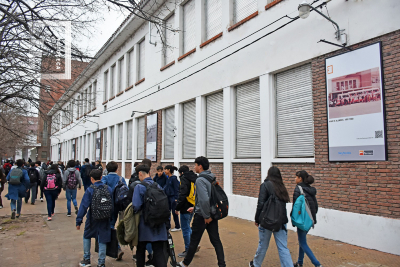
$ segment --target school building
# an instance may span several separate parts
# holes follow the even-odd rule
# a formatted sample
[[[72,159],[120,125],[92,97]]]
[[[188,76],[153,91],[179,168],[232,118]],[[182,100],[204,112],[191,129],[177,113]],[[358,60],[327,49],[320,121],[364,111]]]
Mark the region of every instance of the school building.
[[[47,114],[52,117],[51,134],[51,160],[101,159],[104,165],[113,160],[119,163],[118,173],[128,179],[131,175],[133,163],[147,157],[153,157],[152,174],[158,165],[187,165],[193,169],[195,157],[203,155],[210,159],[210,168],[229,196],[231,216],[254,220],[260,183],[266,178],[269,167],[274,165],[280,168],[289,194],[293,195],[295,172],[304,169],[315,177],[319,205],[318,222],[311,234],[400,255],[400,101],[400,69],[398,65],[400,54],[400,2],[396,0],[377,1],[371,0],[358,1],[352,0],[314,1],[308,18],[298,18],[300,0],[206,0],[172,1],[144,1],[139,4],[150,14],[162,19],[164,26],[152,24],[134,15],[128,17],[100,50],[83,72]],[[343,108],[329,105],[326,75],[338,70],[325,65],[325,60],[374,44],[380,42],[382,62],[382,84],[384,109],[378,108],[384,114],[385,132],[377,132],[375,137],[386,139],[386,156],[385,160],[330,161],[329,139],[335,137],[328,135],[328,108]],[[345,90],[355,90],[361,83],[354,73],[346,79],[338,80]],[[351,104],[342,107],[354,112],[363,105],[379,102],[357,103]],[[348,63],[361,62],[368,57],[351,59]],[[375,102],[378,97],[364,98]],[[342,32],[328,18],[336,22]],[[347,48],[337,47],[345,43]]]

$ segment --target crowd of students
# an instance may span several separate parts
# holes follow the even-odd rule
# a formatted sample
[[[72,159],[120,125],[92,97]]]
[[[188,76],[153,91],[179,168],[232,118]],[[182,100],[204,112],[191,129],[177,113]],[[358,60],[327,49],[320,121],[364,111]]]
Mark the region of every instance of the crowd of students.
[[[76,227],[78,231],[86,215],[86,219],[83,240],[84,257],[78,265],[84,267],[91,266],[90,254],[91,238],[98,239],[98,267],[104,267],[107,253],[107,245],[111,240],[112,232],[119,217],[117,230],[118,240],[124,245],[129,244],[132,250],[137,247],[133,257],[138,267],[150,266],[166,267],[168,260],[165,250],[169,232],[182,231],[185,250],[177,255],[184,260],[175,265],[185,267],[190,265],[195,255],[200,249],[200,242],[205,229],[215,250],[219,267],[226,266],[223,246],[219,234],[218,220],[213,218],[210,204],[212,188],[216,181],[216,177],[209,169],[209,160],[204,157],[197,157],[195,161],[194,171],[184,164],[179,169],[173,165],[158,166],[152,179],[150,171],[152,162],[148,159],[134,163],[134,170],[128,184],[117,172],[118,164],[111,160],[103,171],[100,161],[90,165],[89,159],[85,159],[85,164],[80,166],[79,162],[72,160],[68,161],[66,169],[61,168],[62,164],[50,164],[45,171],[40,162],[31,163],[29,168],[25,169],[23,160],[16,160],[16,167],[3,166],[0,170],[1,183],[0,194],[0,204],[2,208],[1,193],[7,180],[9,184],[7,198],[11,200],[12,220],[21,215],[22,198],[29,199],[28,192],[30,192],[31,202],[34,206],[39,186],[46,199],[49,220],[53,218],[56,199],[64,188],[66,194],[68,211],[67,216],[71,216],[71,200],[76,212]],[[299,245],[298,260],[294,264],[287,243],[287,222],[286,203],[290,202],[289,194],[284,184],[280,171],[277,167],[271,167],[268,171],[268,175],[260,187],[255,219],[255,224],[259,232],[259,243],[253,260],[248,263],[250,267],[260,267],[266,254],[272,233],[278,249],[281,267],[303,266],[304,254],[308,256],[314,266],[322,266],[307,244],[307,234],[310,228],[305,228],[295,222],[297,213],[295,204],[291,214],[293,225],[297,227]],[[296,186],[293,195],[293,203],[300,199],[306,202],[313,228],[317,221],[318,203],[316,197],[316,190],[312,185],[315,179],[305,171],[298,171],[295,175]],[[84,185],[85,192],[79,207],[76,198],[77,191]],[[121,261],[123,253],[118,242],[118,251],[115,258]],[[276,205],[274,214],[269,211],[269,205]],[[170,227],[173,219],[175,228]],[[123,197],[129,200],[123,204]],[[173,174],[177,171],[180,179]],[[126,236],[130,230],[131,238]],[[146,250],[149,256],[146,262]]]

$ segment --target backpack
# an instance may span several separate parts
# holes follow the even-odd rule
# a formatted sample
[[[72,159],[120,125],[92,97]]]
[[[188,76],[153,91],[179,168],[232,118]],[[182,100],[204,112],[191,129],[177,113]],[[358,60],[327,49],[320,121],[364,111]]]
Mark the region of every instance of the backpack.
[[[47,174],[46,180],[47,184],[46,188],[45,186],[44,189],[47,190],[54,190],[58,188],[58,186],[56,184],[56,174],[54,173],[50,173],[52,174]]]
[[[297,201],[293,204],[293,208],[291,216],[292,224],[300,229],[304,231],[309,231],[311,227],[314,228],[314,223],[310,207],[308,201],[305,196],[305,195],[301,186],[298,186],[299,189],[301,194],[296,200]]]
[[[32,184],[37,182],[38,180],[37,173],[36,169],[34,170],[28,170],[28,174],[30,179],[30,183]]]
[[[210,214],[212,219],[215,220],[219,220],[224,218],[228,215],[229,205],[228,197],[217,181],[213,181],[209,178],[208,177],[200,176],[208,180],[211,184],[211,188],[210,209]]]
[[[69,189],[75,189],[78,183],[78,180],[77,180],[75,171],[70,171],[67,178],[66,183],[66,187]]]
[[[278,198],[276,196],[273,190],[269,190],[267,184],[265,185],[270,194],[270,196],[266,202],[265,202],[259,218],[260,226],[273,232],[277,232],[281,230],[283,225],[287,223],[286,203]]]
[[[86,177],[90,178],[90,173],[92,170],[92,166],[90,165],[86,165],[85,167],[85,171]]]
[[[9,175],[7,174],[9,173],[11,169],[11,165],[9,164],[7,164],[5,168],[5,175]]]
[[[170,213],[169,207],[168,198],[164,191],[157,186],[159,185],[155,182],[151,185],[147,183],[142,181],[143,182],[139,183],[146,187],[146,192],[144,196],[144,206],[142,215],[144,216],[144,222],[152,228],[160,225],[169,221]]]
[[[187,200],[190,204],[195,205],[195,201],[196,187],[194,183],[192,181],[191,183],[191,188],[189,194],[190,195],[186,197]]]
[[[101,186],[97,187],[92,184],[90,187],[94,190],[91,203],[91,217],[95,220],[101,221],[110,219],[112,214],[113,205],[112,201],[112,197],[108,190],[108,186],[106,185]]]
[[[12,168],[10,175],[9,184],[14,185],[18,185],[22,183],[21,181],[23,176],[23,172],[21,168],[14,168],[13,170]]]
[[[123,179],[121,176],[114,190],[114,202],[116,207],[118,211],[121,211],[125,210],[128,205],[132,202],[132,198],[129,199],[128,194],[129,196],[129,188],[124,184],[122,180]]]

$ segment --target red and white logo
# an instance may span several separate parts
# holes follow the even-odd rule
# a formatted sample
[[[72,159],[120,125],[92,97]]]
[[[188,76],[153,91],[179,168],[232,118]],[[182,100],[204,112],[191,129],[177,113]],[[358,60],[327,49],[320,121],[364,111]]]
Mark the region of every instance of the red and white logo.
[[[359,155],[362,156],[364,155],[364,150],[359,150]]]
[[[333,65],[331,65],[327,67],[327,74],[333,74]]]

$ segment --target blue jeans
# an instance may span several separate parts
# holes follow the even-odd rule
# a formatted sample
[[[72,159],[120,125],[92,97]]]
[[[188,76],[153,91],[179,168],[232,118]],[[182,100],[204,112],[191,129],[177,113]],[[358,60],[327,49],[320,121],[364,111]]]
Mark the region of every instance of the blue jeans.
[[[48,217],[51,217],[54,212],[55,208],[55,201],[58,195],[59,191],[57,190],[44,190],[44,194],[46,199],[48,215]]]
[[[100,243],[99,241],[99,252],[98,265],[105,264],[106,252],[106,247],[107,247],[106,243]],[[87,239],[83,238],[83,242],[84,254],[83,258],[86,260],[90,260],[90,259],[91,239]]]
[[[15,210],[16,210],[16,213],[19,214],[21,213],[22,204],[22,200],[19,196],[18,200],[11,200],[10,206],[12,211]]]
[[[253,263],[255,267],[261,267],[263,261],[269,246],[269,244],[272,233],[274,234],[274,238],[276,243],[279,255],[280,261],[282,267],[293,267],[293,263],[289,249],[287,247],[287,231],[282,229],[277,232],[273,232],[264,228],[259,225],[259,243],[254,259]],[[285,227],[286,229],[286,224]]]
[[[185,251],[188,251],[189,249],[190,239],[192,232],[192,230],[190,226],[190,223],[193,217],[193,214],[195,213],[191,213],[183,214],[181,212],[180,217],[182,233],[184,241],[185,247]]]
[[[70,189],[66,188],[66,192],[67,206],[68,213],[71,213],[71,199],[74,205],[74,206],[78,206],[78,204],[76,198],[77,193],[77,189]]]
[[[304,254],[306,254],[309,258],[311,260],[312,264],[316,266],[320,266],[320,262],[318,261],[309,247],[307,243],[306,236],[308,232],[302,230],[298,228],[297,227],[297,232],[299,244],[299,252],[298,263],[301,265],[303,265]]]

